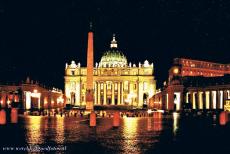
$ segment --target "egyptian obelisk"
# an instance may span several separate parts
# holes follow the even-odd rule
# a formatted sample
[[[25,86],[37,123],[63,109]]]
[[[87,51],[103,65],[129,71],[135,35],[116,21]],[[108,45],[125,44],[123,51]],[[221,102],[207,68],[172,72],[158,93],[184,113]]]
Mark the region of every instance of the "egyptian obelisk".
[[[93,65],[94,61],[93,52],[94,51],[93,46],[93,36],[92,27],[92,23],[90,23],[90,31],[88,33],[88,38],[87,55],[87,79],[86,96],[86,110],[89,111],[93,111],[94,107],[94,101],[93,84]]]

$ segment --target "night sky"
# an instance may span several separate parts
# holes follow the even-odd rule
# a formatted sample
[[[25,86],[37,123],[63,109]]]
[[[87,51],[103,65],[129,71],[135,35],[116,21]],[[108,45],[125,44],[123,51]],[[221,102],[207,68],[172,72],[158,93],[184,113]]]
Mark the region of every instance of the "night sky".
[[[25,80],[26,76],[31,76],[31,78],[49,86],[54,86],[58,88],[64,88],[64,73],[65,63],[74,60],[77,62],[81,61],[82,66],[86,66],[87,35],[89,28],[89,22],[92,21],[94,32],[95,62],[99,62],[102,55],[108,49],[112,38],[112,34],[115,32],[119,48],[126,56],[129,62],[136,63],[143,62],[147,59],[155,64],[155,74],[158,84],[161,86],[163,81],[167,79],[168,70],[174,57],[182,57],[213,61],[223,63],[230,63],[229,53],[230,49],[230,0],[122,0],[100,0],[90,1],[86,0],[40,1],[31,0],[25,1],[14,0],[16,1],[0,1],[0,81],[4,82],[9,81],[17,81]]]

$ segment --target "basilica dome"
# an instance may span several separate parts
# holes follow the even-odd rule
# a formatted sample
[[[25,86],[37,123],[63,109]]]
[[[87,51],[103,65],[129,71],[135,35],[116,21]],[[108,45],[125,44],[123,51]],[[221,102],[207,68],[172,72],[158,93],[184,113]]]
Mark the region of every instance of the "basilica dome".
[[[122,52],[117,49],[117,42],[115,38],[115,34],[113,37],[113,40],[111,41],[110,50],[109,50],[103,54],[103,55],[99,64],[99,67],[123,67],[127,66],[127,60],[125,56]]]

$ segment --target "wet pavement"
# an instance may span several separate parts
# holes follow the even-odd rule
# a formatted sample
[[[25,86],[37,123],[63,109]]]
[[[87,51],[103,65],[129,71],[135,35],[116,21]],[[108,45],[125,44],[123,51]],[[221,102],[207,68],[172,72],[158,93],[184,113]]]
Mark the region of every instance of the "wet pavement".
[[[165,115],[146,117],[125,117],[121,118],[121,123],[120,127],[116,128],[113,127],[113,118],[98,118],[96,128],[89,127],[89,122],[87,118],[79,117],[62,117],[58,116],[54,117],[42,116],[20,116],[18,124],[7,124],[3,126],[0,126],[0,153],[6,152],[23,153],[77,153],[123,153],[127,154],[146,153],[168,153],[194,154],[199,153],[226,153],[229,151],[230,127],[228,122],[226,125],[219,125],[219,115],[211,116],[198,116],[184,117],[177,113],[170,115]]]

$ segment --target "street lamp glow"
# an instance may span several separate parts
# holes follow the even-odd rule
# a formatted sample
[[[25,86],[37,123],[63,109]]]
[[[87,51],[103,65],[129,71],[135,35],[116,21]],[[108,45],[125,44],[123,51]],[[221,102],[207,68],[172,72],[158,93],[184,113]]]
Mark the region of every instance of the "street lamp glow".
[[[57,102],[60,103],[64,103],[64,100],[61,96],[57,98]]]

